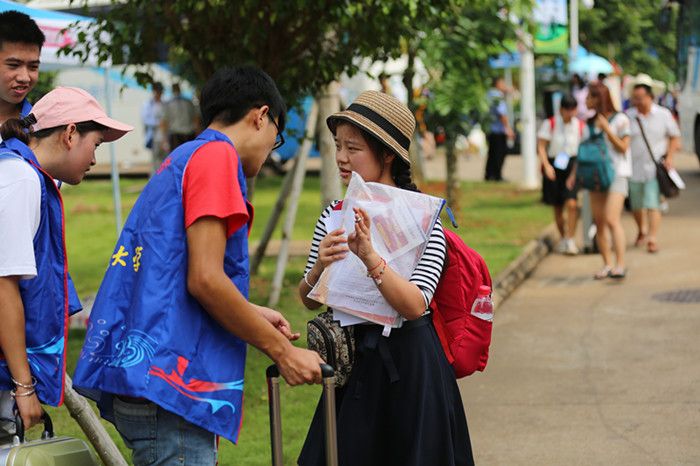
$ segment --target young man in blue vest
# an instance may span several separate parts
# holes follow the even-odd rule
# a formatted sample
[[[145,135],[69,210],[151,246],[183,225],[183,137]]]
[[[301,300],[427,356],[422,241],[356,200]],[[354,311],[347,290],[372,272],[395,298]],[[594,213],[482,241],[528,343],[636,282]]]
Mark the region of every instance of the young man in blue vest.
[[[258,172],[268,154],[283,142],[285,105],[272,79],[258,68],[242,67],[218,71],[202,89],[201,110],[205,130],[194,140],[183,144],[168,156],[145,187],[124,226],[95,301],[83,350],[75,372],[74,386],[97,401],[103,416],[114,423],[132,452],[134,464],[176,464],[213,465],[216,460],[216,435],[236,442],[242,417],[243,380],[247,342],[258,348],[277,363],[288,384],[317,383],[321,380],[319,354],[291,345],[299,334],[292,334],[289,324],[278,312],[248,302],[249,272],[247,238],[253,216],[252,206],[246,201],[246,178]]]

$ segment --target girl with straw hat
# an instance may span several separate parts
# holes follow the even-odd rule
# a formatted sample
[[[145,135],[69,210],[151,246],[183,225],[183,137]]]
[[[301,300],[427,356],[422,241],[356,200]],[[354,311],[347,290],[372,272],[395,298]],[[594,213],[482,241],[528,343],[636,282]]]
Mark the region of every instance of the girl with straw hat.
[[[37,102],[29,114],[22,118],[7,120],[0,129],[3,142],[0,146],[0,318],[3,323],[0,329],[0,345],[4,359],[0,365],[0,390],[10,390],[26,429],[39,422],[42,412],[40,403],[57,406],[63,403],[67,328],[72,286],[67,269],[64,214],[61,195],[55,180],[78,185],[95,161],[95,149],[103,142],[112,142],[134,128],[108,117],[96,100],[81,88],[59,87],[50,92]],[[12,402],[3,392],[2,410],[11,412]],[[4,411],[0,416],[8,417]]]
[[[324,221],[339,201],[335,201],[324,210],[316,226],[304,277],[299,284],[299,293],[306,307],[314,310],[322,305],[307,296],[325,268],[349,254],[354,254],[363,262],[385,300],[407,321],[387,337],[382,336],[382,326],[370,324],[354,326],[357,351],[355,362],[347,384],[337,390],[337,423],[339,464],[344,465],[392,465],[412,466],[440,464],[444,466],[473,464],[471,446],[462,402],[453,371],[445,356],[427,310],[440,278],[446,255],[446,242],[439,219],[432,232],[425,251],[411,277],[407,280],[392,270],[374,249],[369,232],[371,219],[363,209],[355,209],[355,229],[347,235],[343,228],[327,233]],[[412,182],[408,151],[415,126],[415,119],[408,108],[392,96],[373,90],[361,94],[347,109],[329,117],[327,123],[336,140],[336,159],[343,183],[347,185],[354,170],[367,182],[376,182],[412,191],[418,191]],[[304,466],[324,464],[322,411],[319,404],[298,462]]]

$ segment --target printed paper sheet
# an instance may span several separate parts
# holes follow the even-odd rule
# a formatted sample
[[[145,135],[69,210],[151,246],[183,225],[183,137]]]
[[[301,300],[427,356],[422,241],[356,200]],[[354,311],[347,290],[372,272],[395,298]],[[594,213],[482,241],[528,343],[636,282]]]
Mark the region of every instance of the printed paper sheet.
[[[371,220],[370,232],[374,248],[393,270],[404,278],[409,279],[426,246],[431,231],[445,201],[433,196],[404,190],[378,183],[366,183],[358,174],[353,173],[341,211],[337,212],[326,220],[327,232],[337,229],[339,219],[347,233],[354,231],[355,226],[353,207],[364,208]],[[372,279],[367,277],[366,268],[358,257],[350,252],[344,259],[336,262],[326,269],[308,296],[333,308],[337,319],[348,325],[358,323],[358,319],[392,327],[399,327],[404,321],[384,298]]]

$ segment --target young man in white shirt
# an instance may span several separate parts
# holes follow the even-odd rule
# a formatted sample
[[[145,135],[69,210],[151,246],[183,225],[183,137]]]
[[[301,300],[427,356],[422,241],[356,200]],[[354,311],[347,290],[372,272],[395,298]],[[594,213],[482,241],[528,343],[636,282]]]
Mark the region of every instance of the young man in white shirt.
[[[638,231],[635,246],[640,247],[646,243],[647,251],[651,253],[658,252],[657,235],[661,220],[659,187],[656,177],[656,167],[650,156],[650,151],[655,161],[661,161],[669,170],[673,165],[673,158],[680,145],[680,130],[670,111],[654,103],[654,98],[652,89],[653,81],[648,75],[641,74],[636,77],[632,93],[632,102],[634,106],[627,111],[631,124],[631,145],[632,175],[630,181],[630,201]],[[649,145],[643,140],[645,135]]]
[[[573,255],[578,253],[574,238],[578,216],[577,195],[577,186],[570,190],[565,184],[575,162],[584,123],[575,116],[577,112],[577,102],[571,95],[565,95],[561,100],[559,114],[548,119],[543,122],[538,133],[538,154],[542,169],[543,178],[542,201],[546,204],[553,206],[555,221],[560,234],[561,240],[556,248],[557,252]],[[563,215],[566,211],[566,221]]]

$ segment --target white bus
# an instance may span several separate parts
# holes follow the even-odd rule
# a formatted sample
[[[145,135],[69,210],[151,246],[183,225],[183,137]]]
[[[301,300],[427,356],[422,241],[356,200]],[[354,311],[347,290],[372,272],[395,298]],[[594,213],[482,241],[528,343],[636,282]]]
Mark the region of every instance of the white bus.
[[[700,160],[700,0],[682,0],[680,4],[677,33],[678,37],[678,77],[681,88],[677,106],[684,149],[696,153]]]

